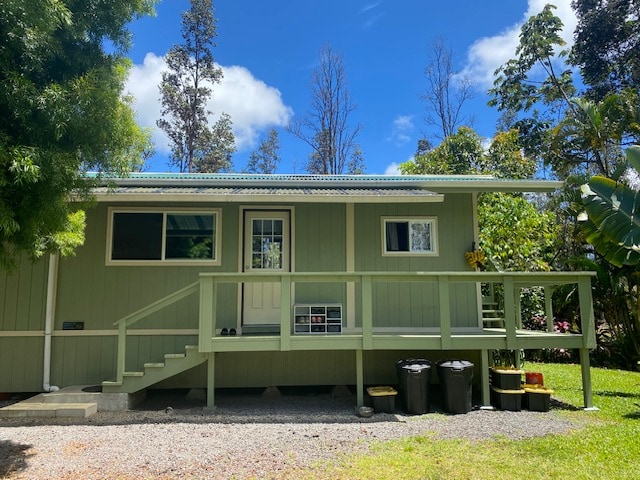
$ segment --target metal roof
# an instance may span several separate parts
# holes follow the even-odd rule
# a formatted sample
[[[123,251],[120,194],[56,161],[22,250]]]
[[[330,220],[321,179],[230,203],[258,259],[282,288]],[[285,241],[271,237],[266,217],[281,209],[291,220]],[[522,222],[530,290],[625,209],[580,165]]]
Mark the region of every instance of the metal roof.
[[[422,189],[412,188],[321,188],[248,187],[222,187],[156,186],[152,187],[136,186],[117,186],[113,187],[99,187],[93,190],[99,201],[122,202],[138,202],[154,200],[188,202],[207,201],[214,202],[241,202],[262,201],[275,202],[354,203],[382,203],[443,202],[444,195]]]
[[[234,202],[257,201],[284,202],[350,202],[354,203],[371,202],[379,203],[398,202],[433,202],[443,201],[443,194],[453,192],[517,191],[526,192],[551,191],[560,187],[563,183],[543,180],[520,180],[498,179],[490,176],[476,175],[315,175],[280,174],[267,175],[253,174],[192,174],[170,173],[133,173],[125,178],[100,177],[94,174],[88,176],[99,181],[100,185],[93,190],[99,201],[130,202],[153,201],[217,201]]]

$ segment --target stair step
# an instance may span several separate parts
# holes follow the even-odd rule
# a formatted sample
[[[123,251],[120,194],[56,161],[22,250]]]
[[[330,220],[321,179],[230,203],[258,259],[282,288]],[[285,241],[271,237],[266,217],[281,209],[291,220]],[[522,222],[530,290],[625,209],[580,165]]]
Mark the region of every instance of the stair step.
[[[185,350],[190,351],[188,350],[193,350],[198,351],[199,349],[198,345],[187,345],[186,347],[185,345]]]
[[[104,386],[108,386],[106,387],[113,386],[122,386],[123,382],[118,381],[114,380],[110,380],[108,381],[103,381],[102,384]]]
[[[492,314],[503,314],[503,310],[488,309],[484,309],[482,310],[483,314],[491,313]]]
[[[145,363],[144,366],[144,368],[164,368],[165,364],[166,363]]]
[[[131,372],[123,372],[123,376],[126,377],[142,377],[144,376],[144,372],[138,371],[135,371]]]
[[[185,358],[186,356],[186,354],[165,354],[164,357],[166,359],[176,359]]]
[[[97,412],[97,403],[69,403],[19,402],[0,409],[0,417],[81,417],[85,418]]]

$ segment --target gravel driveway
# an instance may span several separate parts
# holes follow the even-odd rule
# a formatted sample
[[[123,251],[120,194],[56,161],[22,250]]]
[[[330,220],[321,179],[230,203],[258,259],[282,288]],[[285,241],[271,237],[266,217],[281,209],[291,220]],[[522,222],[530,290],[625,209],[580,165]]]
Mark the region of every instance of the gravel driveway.
[[[440,412],[415,416],[400,414],[378,414],[366,419],[357,416],[354,411],[355,397],[333,398],[327,394],[298,395],[286,394],[277,398],[264,398],[259,394],[228,392],[216,396],[218,408],[215,414],[205,414],[201,402],[188,403],[180,390],[151,395],[137,410],[116,413],[100,412],[86,419],[0,419],[0,478],[23,479],[182,479],[277,478],[288,474],[294,479],[296,470],[318,461],[332,461],[349,452],[366,452],[372,442],[426,434],[441,438],[465,438],[477,440],[500,436],[514,439],[563,432],[578,427],[554,410],[546,413],[528,412],[473,411],[462,415],[447,415]]]

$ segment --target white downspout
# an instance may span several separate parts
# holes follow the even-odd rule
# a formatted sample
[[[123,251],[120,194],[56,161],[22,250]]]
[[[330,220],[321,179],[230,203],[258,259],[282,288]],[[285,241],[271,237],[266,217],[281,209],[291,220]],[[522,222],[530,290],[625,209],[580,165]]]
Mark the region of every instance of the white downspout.
[[[51,361],[51,343],[55,312],[58,274],[59,257],[57,253],[52,253],[49,257],[49,264],[47,286],[46,308],[45,317],[44,346],[43,390],[46,392],[54,392],[59,390],[59,386],[50,385]]]

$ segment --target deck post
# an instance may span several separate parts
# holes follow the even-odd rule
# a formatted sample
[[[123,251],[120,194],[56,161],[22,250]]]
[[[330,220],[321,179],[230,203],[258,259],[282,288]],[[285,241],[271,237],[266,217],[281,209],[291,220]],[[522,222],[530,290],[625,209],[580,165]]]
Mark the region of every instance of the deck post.
[[[212,276],[200,277],[200,292],[199,315],[199,343],[198,347],[200,352],[207,352],[211,350],[211,340],[215,333],[216,317],[215,319],[217,286]]]
[[[506,345],[508,350],[516,350],[517,344],[515,310],[515,291],[513,277],[505,275],[503,280],[504,292],[504,311],[506,335]]]
[[[514,287],[514,294],[515,316],[515,324],[517,329],[522,329],[522,316],[521,293],[521,287]]]
[[[480,353],[480,371],[481,393],[481,407],[486,408],[490,408],[491,403],[490,399],[489,370],[489,350],[483,348]]]
[[[589,349],[585,348],[580,348],[580,359],[582,378],[583,397],[585,410],[598,410],[598,408],[593,406],[593,398],[590,371],[590,366]]]
[[[281,351],[287,351],[291,350],[291,276],[280,276],[281,286],[281,297],[280,301],[281,303],[280,307],[281,312],[280,325],[280,346]]]
[[[438,293],[439,297],[440,321],[441,349],[446,350],[451,349],[451,320],[450,297],[450,288],[449,277],[444,275],[438,275]]]
[[[362,335],[363,349],[369,350],[373,349],[373,322],[372,318],[373,314],[372,299],[372,280],[371,275],[362,275],[362,284],[361,288],[362,292]]]
[[[515,315],[515,323],[516,329],[522,329],[522,316],[521,293],[521,287],[514,286],[514,290],[513,295],[514,295]],[[514,363],[516,368],[520,369],[522,366],[522,360],[524,351],[519,349],[515,353]]]
[[[126,323],[122,321],[119,325],[118,341],[117,360],[117,369],[116,374],[117,382],[123,383],[124,372],[126,367]]]
[[[595,322],[591,286],[591,280],[588,276],[578,279],[578,285],[581,326],[583,338],[583,348],[580,349],[580,361],[581,365],[584,406],[585,410],[598,410],[593,404],[593,398],[590,371],[590,362],[589,353],[591,348],[595,348],[596,344],[595,331]]]
[[[357,406],[359,407],[364,406],[364,386],[363,363],[363,350],[359,349],[355,351],[356,359],[356,386]]]
[[[583,277],[578,279],[578,287],[580,311],[581,327],[583,338],[583,346],[586,348],[596,348],[595,327],[595,321],[591,288],[591,281],[590,277]]]
[[[552,302],[552,298],[554,290],[554,286],[544,286],[545,311],[547,330],[551,334],[554,330],[554,318]]]
[[[206,409],[209,410],[215,409],[215,358],[216,352],[212,352],[207,355],[207,398]]]

